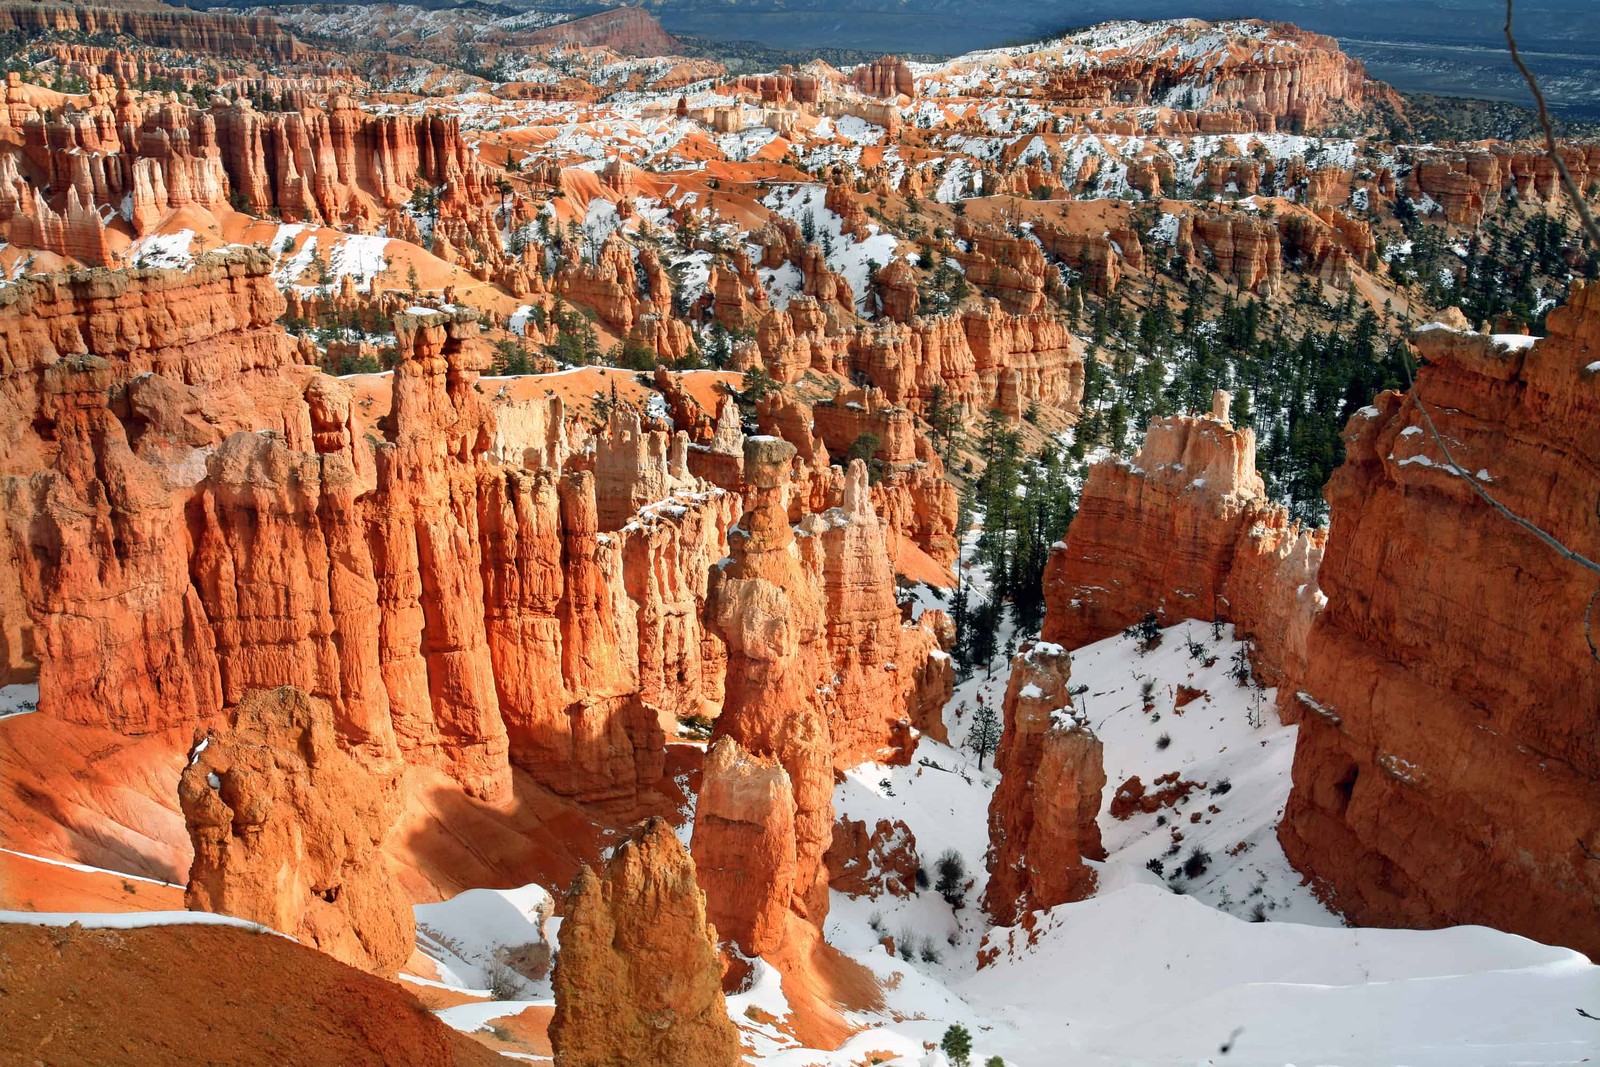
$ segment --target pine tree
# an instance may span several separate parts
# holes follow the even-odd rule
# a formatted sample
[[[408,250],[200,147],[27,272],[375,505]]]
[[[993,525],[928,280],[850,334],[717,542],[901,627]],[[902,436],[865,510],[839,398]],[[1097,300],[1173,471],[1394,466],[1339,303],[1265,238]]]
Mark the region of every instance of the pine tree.
[[[1002,734],[1002,724],[994,709],[986,703],[980,703],[977,707],[964,745],[977,757],[979,770],[983,769],[985,759],[997,749]]]
[[[969,1067],[972,1048],[972,1040],[969,1031],[960,1024],[954,1024],[947,1029],[939,1046],[954,1067]]]

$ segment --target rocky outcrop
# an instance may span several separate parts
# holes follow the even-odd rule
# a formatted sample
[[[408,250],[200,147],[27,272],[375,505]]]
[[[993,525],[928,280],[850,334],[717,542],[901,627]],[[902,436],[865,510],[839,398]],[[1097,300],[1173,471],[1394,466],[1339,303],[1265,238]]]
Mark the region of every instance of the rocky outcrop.
[[[320,109],[309,104],[289,112],[259,112],[244,100],[215,113],[212,139],[234,195],[252,215],[278,215],[287,220],[331,221],[373,232],[388,211],[406,203],[419,183],[441,191],[439,213],[441,222],[475,215],[481,205],[500,203],[492,180],[462,136],[458,117],[440,114],[378,116],[359,108],[351,97],[335,94]],[[213,121],[208,113],[198,121]]]
[[[1328,602],[1307,633],[1304,670],[1280,688],[1281,714],[1300,722],[1292,790],[1279,833],[1287,854],[1344,913],[1361,923],[1409,926],[1481,923],[1593,954],[1600,951],[1600,814],[1600,751],[1592,724],[1600,680],[1585,624],[1597,578],[1485,502],[1478,489],[1573,552],[1600,557],[1600,525],[1593,504],[1600,491],[1600,407],[1596,406],[1594,352],[1600,344],[1600,287],[1576,285],[1568,304],[1549,315],[1547,337],[1529,346],[1433,324],[1413,335],[1425,361],[1413,393],[1385,393],[1352,420],[1346,434],[1347,457],[1327,489],[1333,519],[1317,581]]]
[[[1056,275],[1045,259],[1041,247],[1026,236],[968,222],[963,218],[956,233],[962,243],[953,254],[971,284],[996,298],[1005,310],[1014,314],[1034,314],[1045,309],[1046,292]]]
[[[1347,109],[1360,109],[1378,102],[1397,104],[1398,96],[1388,87],[1369,80],[1361,64],[1341,52],[1335,39],[1280,23],[1247,21],[1213,24],[1191,19],[1162,24],[1158,31],[1125,40],[1100,36],[1103,28],[1065,37],[1021,61],[1041,73],[1030,95],[1075,108],[1143,107],[1162,106],[1240,120],[1206,132],[1278,131],[1311,132]],[[1061,62],[1077,48],[1095,53],[1097,63]],[[1204,35],[1206,47],[1194,47]]]
[[[308,371],[295,372],[295,351],[276,321],[286,306],[271,277],[271,259],[261,251],[242,249],[201,257],[189,270],[82,271],[21,279],[0,291],[0,400],[16,417],[0,421],[0,473],[28,473],[49,466],[64,433],[40,431],[45,374],[63,358],[87,353],[107,360],[107,386],[134,386],[137,437],[169,436],[197,445],[212,444],[238,429],[278,430],[299,447],[308,447],[311,429],[302,398]],[[160,379],[139,385],[144,375]]]
[[[692,848],[701,887],[706,891],[707,911],[721,938],[736,945],[744,955],[752,957],[775,954],[783,942],[797,871],[794,793],[789,775],[775,759],[750,755],[730,736],[714,742],[704,763],[696,806]]]
[[[392,977],[413,951],[412,910],[387,869],[381,846],[399,811],[394,786],[399,764],[391,744],[388,762],[376,764],[352,758],[338,743],[332,708],[288,687],[251,693],[235,709],[231,728],[207,730],[195,746],[179,783],[179,797],[195,853],[185,898],[189,908],[237,916],[280,930],[349,964]]]
[[[59,449],[52,466],[25,479],[13,478],[7,485],[7,516],[21,587],[15,598],[26,606],[39,667],[41,712],[67,720],[138,733],[197,722],[222,707],[212,636],[197,596],[189,588],[182,526],[158,470],[134,456],[123,423],[110,411],[108,395],[118,375],[112,363],[96,356],[73,356],[58,361],[41,374],[37,407],[55,437]]]
[[[858,67],[850,74],[850,82],[856,89],[870,96],[892,98],[899,96],[915,97],[916,93],[914,76],[908,64],[901,58],[894,56],[884,56]]]
[[[915,836],[902,820],[879,819],[870,831],[864,821],[841,817],[835,824],[832,843],[826,855],[831,888],[853,897],[877,897],[885,895],[907,897],[915,893],[919,861]]]
[[[654,818],[641,825],[616,849],[601,877],[585,866],[567,895],[553,980],[556,1007],[549,1030],[556,1063],[566,1067],[607,1067],[651,1063],[704,1067],[728,1067],[741,1062],[738,1033],[726,1011],[714,930],[707,920],[704,894],[696,883],[695,864],[664,821]]]
[[[710,566],[722,555],[736,504],[723,492],[695,492],[644,511],[615,537],[599,531],[593,473],[495,468],[487,459],[494,421],[474,382],[487,359],[469,315],[398,315],[400,353],[382,442],[357,434],[346,386],[284,363],[282,336],[254,326],[253,275],[196,267],[186,296],[201,314],[183,328],[176,272],[86,275],[81,283],[15,287],[0,339],[19,353],[2,385],[23,426],[50,433],[20,438],[11,460],[47,468],[10,482],[7,507],[17,590],[7,594],[32,624],[7,637],[8,656],[38,658],[44,713],[136,734],[207,721],[254,689],[292,683],[332,705],[342,742],[379,751],[397,739],[409,761],[443,767],[474,791],[495,796],[509,783],[508,755],[563,795],[627,804],[661,774],[664,721],[720,708],[722,652],[701,621]],[[84,343],[122,358],[68,357],[43,367],[33,363]],[[277,432],[231,431],[261,423]]]
[[[573,19],[540,29],[529,35],[527,41],[529,47],[584,47],[601,48],[629,56],[665,56],[681,53],[682,47],[678,41],[665,31],[655,17],[642,7],[624,6]]]
[[[748,753],[780,763],[790,779],[795,805],[795,878],[790,907],[819,928],[827,913],[827,875],[823,859],[832,833],[833,758],[828,716],[817,691],[826,675],[827,650],[823,592],[814,574],[803,564],[787,514],[787,496],[794,446],[773,437],[751,437],[745,441],[746,512],[730,538],[730,559],[715,572],[711,593],[711,619],[728,646],[728,666],[723,713],[717,721],[715,737],[732,737]]]
[[[1520,201],[1554,205],[1563,196],[1557,167],[1542,143],[1482,142],[1474,145],[1412,148],[1412,169],[1404,184],[1405,193],[1420,202],[1425,197],[1437,203],[1448,222],[1473,228],[1507,197],[1514,196]],[[1600,173],[1600,144],[1592,142],[1564,142],[1559,152],[1578,189],[1587,190]]]
[[[1188,618],[1235,622],[1237,635],[1253,642],[1252,661],[1263,681],[1272,682],[1303,653],[1304,635],[1318,604],[1311,585],[1322,550],[1323,534],[1289,522],[1286,510],[1268,501],[1255,466],[1255,435],[1228,422],[1228,395],[1218,391],[1209,416],[1152,419],[1142,450],[1131,460],[1108,459],[1092,465],[1066,538],[1052,547],[1044,575],[1046,610],[1042,638],[1074,649],[1117,633],[1153,612],[1163,626]]]
[[[391,431],[377,451],[376,490],[382,501],[368,532],[381,625],[378,649],[397,739],[414,760],[446,768],[471,791],[497,797],[509,786],[506,727],[501,715],[483,609],[482,536],[473,502],[480,475],[487,473],[486,453],[492,431],[488,411],[475,387],[478,375],[489,363],[471,313],[421,315],[400,315],[394,320],[402,356],[394,371]]]
[[[916,743],[911,724],[927,716],[922,701],[942,707],[953,679],[946,661],[932,657],[939,643],[932,629],[902,623],[883,525],[872,507],[865,463],[854,459],[846,472],[840,505],[820,514],[807,515],[799,525],[801,555],[820,579],[832,684],[825,684],[823,699],[827,713],[834,765],[841,770],[869,760],[892,763],[909,763]],[[924,692],[922,675],[930,665],[945,684],[933,683],[933,692]]]
[[[1236,429],[1227,420],[1225,393],[1208,416],[1153,419],[1142,447],[1132,460],[1106,459],[1091,466],[1077,511],[1065,538],[1052,549],[1045,576],[1047,612],[1042,638],[1075,649],[1124,629],[1153,611],[1163,621],[1217,616],[1238,542],[1269,507],[1255,464],[1255,434],[1250,428]]]
[[[817,369],[859,373],[882,391],[886,402],[926,414],[936,387],[948,402],[975,416],[994,407],[1017,419],[1031,406],[1075,413],[1082,396],[1083,353],[1064,320],[1049,313],[1013,315],[991,301],[951,315],[918,318],[909,324],[892,323],[857,333],[839,359],[830,359],[820,337],[810,343],[810,365]]]
[[[399,235],[402,208],[420,185],[437,194],[436,255],[466,258],[469,266],[511,278],[511,267],[498,237],[503,219],[492,217],[502,203],[494,179],[462,136],[457,116],[374,114],[343,93],[334,93],[318,104],[296,89],[268,110],[258,110],[247,96],[207,110],[113,86],[100,77],[83,107],[55,109],[24,97],[17,86],[8,86],[8,107],[0,112],[0,127],[19,148],[0,157],[0,219],[14,244],[51,251],[95,265],[110,265],[125,253],[110,244],[106,228],[118,215],[139,235],[150,234],[182,207],[221,212],[231,207],[288,221],[330,222],[367,234],[392,221],[391,235]]]
[[[4,596],[22,621],[4,631],[8,670],[25,678],[37,661],[47,714],[137,734],[211,720],[255,689],[292,683],[331,706],[342,743],[376,752],[397,743],[409,762],[442,768],[481,796],[502,795],[514,763],[560,795],[627,808],[662,775],[664,738],[682,720],[721,712],[729,659],[710,586],[742,504],[692,475],[687,437],[648,427],[624,404],[581,456],[559,403],[503,432],[476,379],[490,361],[477,324],[467,312],[396,314],[397,352],[390,409],[377,418],[359,413],[352,387],[299,366],[271,319],[283,308],[260,252],[202,259],[192,270],[99,272],[9,286],[0,305],[0,345],[12,352],[0,395],[18,415],[12,426]],[[808,735],[818,762],[804,792],[813,881],[831,817],[818,802],[834,759],[909,758],[914,723],[948,683],[932,631],[900,623],[887,550],[904,535],[937,540],[943,497],[921,491],[914,465],[878,495],[891,502],[897,526],[877,519],[861,468],[818,504],[802,552],[786,552],[770,578],[806,604],[807,649],[794,686],[818,712]],[[775,527],[793,543],[783,464],[769,474]],[[708,447],[738,448],[737,410],[726,402]],[[757,702],[740,661],[734,703]],[[815,691],[834,672],[843,680],[825,709]],[[848,742],[836,753],[825,728],[836,717]],[[114,358],[70,356],[85,347]]]
[[[221,708],[213,639],[188,580],[184,525],[172,502],[173,484],[193,481],[197,467],[177,462],[247,426],[269,429],[308,448],[312,430],[291,348],[272,321],[283,308],[261,253],[245,252],[205,258],[190,271],[87,272],[18,281],[0,294],[1,405],[9,413],[0,432],[0,474],[7,476],[6,511],[15,568],[0,568],[0,603],[19,606],[6,652],[12,670],[29,648],[38,657],[42,710],[74,722],[108,723],[133,733],[196,722]],[[171,470],[145,462],[134,449],[175,460]]]
[[[990,848],[989,879],[982,906],[995,925],[1012,926],[1028,911],[1083,899],[1094,891],[1097,876],[1082,860],[1104,858],[1097,818],[1106,781],[1101,743],[1076,707],[1069,688],[1070,656],[1061,646],[1042,642],[1025,647],[1013,662],[1005,697],[1002,737],[994,759],[1001,776],[989,807]]]

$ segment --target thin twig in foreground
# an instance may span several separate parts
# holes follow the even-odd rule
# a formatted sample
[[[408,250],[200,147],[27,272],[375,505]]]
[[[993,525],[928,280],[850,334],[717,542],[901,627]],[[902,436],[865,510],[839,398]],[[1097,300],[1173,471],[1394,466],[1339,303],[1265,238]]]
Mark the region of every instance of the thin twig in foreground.
[[[1545,135],[1547,152],[1557,169],[1563,188],[1579,215],[1588,240],[1593,248],[1600,249],[1600,228],[1578,190],[1560,154],[1545,97],[1535,77],[1521,57],[1512,29],[1514,0],[1506,0],[1506,17],[1504,32],[1513,61],[1527,83],[1536,101],[1539,121]]]

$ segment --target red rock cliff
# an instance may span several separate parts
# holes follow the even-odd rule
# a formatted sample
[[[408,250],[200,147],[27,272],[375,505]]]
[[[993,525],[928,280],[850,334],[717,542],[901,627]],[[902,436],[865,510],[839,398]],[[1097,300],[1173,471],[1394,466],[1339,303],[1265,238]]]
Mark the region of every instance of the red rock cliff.
[[[1456,470],[1469,474],[1502,505],[1589,559],[1599,558],[1600,404],[1596,400],[1595,354],[1600,348],[1600,286],[1576,287],[1567,306],[1551,313],[1546,340],[1503,346],[1484,335],[1426,326],[1414,336],[1425,361],[1416,388],[1452,456],[1447,460],[1424,419],[1417,393],[1385,393],[1347,429],[1347,460],[1330,481],[1331,527],[1318,581],[1328,603],[1309,630],[1304,671],[1280,689],[1281,712],[1301,721],[1292,792],[1279,832],[1286,852],[1356,922],[1408,926],[1481,923],[1592,954],[1600,949],[1600,747],[1594,729],[1600,674],[1584,625],[1598,580],[1489,507]]]

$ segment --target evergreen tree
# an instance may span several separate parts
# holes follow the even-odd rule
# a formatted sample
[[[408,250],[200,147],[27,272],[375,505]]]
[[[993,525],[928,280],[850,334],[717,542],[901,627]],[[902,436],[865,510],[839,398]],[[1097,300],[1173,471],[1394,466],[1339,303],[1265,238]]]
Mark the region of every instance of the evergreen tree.
[[[969,1031],[960,1024],[954,1024],[947,1029],[940,1043],[941,1049],[954,1067],[969,1067],[972,1048],[972,1040]]]
[[[964,745],[977,757],[979,770],[983,769],[985,759],[997,749],[1001,737],[1002,725],[994,709],[986,703],[980,703],[977,707]]]

